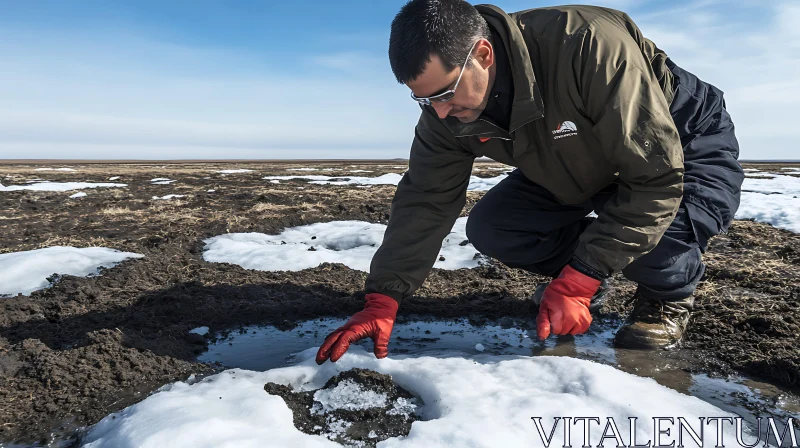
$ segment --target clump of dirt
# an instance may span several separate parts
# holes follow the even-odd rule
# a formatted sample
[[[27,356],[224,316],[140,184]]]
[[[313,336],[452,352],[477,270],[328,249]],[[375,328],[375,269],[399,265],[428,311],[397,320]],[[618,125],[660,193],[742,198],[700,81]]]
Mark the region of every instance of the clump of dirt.
[[[417,420],[418,409],[422,405],[421,400],[395,383],[390,376],[366,369],[355,368],[339,374],[327,381],[324,387],[313,391],[295,392],[288,386],[268,382],[264,388],[267,393],[281,396],[293,413],[295,427],[308,434],[321,435],[346,446],[367,447],[375,447],[377,443],[389,438],[408,435],[413,422]]]

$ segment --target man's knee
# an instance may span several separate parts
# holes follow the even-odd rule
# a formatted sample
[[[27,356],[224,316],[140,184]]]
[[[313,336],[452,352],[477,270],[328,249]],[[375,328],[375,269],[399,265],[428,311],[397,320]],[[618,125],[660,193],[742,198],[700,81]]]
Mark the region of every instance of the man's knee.
[[[473,246],[480,251],[480,247],[483,243],[481,235],[480,228],[483,225],[477,217],[471,213],[468,216],[466,226],[466,234],[468,239]]]
[[[628,279],[637,283],[639,287],[639,292],[643,295],[664,300],[677,300],[687,297],[693,293],[705,271],[705,267],[699,247],[691,247],[684,251],[676,253],[657,249],[639,258],[622,270],[623,275]]]
[[[488,212],[487,207],[481,205],[480,200],[472,209],[467,219],[466,230],[467,237],[471,244],[480,252],[486,255],[493,256],[494,249],[497,245],[498,239],[495,234],[496,232],[491,218],[492,214]]]

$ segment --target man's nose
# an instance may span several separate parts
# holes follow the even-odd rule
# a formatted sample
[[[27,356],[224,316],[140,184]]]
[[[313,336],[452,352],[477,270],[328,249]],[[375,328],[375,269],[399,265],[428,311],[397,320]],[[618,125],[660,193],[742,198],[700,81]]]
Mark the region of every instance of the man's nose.
[[[450,103],[444,102],[446,103],[438,102],[432,102],[432,107],[436,110],[437,114],[440,119],[445,119],[450,111],[454,107]]]

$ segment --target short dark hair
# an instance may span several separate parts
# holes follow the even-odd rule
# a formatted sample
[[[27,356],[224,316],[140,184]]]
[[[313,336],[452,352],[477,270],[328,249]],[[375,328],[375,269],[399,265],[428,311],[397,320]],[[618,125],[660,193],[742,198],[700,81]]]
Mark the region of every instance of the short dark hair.
[[[472,45],[480,38],[490,39],[490,31],[487,23],[474,6],[463,0],[412,0],[404,5],[392,21],[389,45],[389,59],[392,70],[398,82],[402,84],[415,80],[424,70],[432,55],[438,55],[447,71],[451,71],[463,64]]]

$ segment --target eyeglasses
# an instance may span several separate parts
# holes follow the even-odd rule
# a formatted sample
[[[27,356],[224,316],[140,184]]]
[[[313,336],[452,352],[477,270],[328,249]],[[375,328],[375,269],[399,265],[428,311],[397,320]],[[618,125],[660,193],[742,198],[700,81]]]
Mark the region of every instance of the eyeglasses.
[[[451,100],[455,96],[455,92],[457,87],[464,72],[464,70],[475,46],[478,42],[476,41],[470,49],[464,64],[461,68],[461,72],[453,88],[449,89],[442,93],[431,97],[416,97],[412,91],[411,94],[412,99],[423,105],[431,105],[432,102],[446,102]]]

